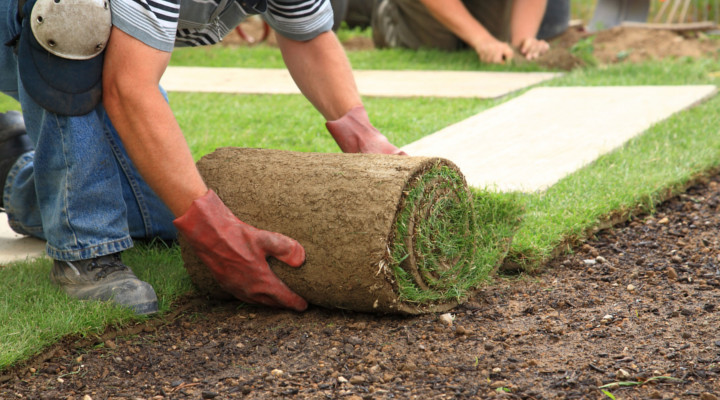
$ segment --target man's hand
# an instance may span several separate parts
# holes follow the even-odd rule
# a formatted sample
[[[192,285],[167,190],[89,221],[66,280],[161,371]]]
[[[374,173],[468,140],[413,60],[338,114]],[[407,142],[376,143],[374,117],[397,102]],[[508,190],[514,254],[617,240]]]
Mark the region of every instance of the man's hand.
[[[518,48],[519,52],[528,60],[532,60],[536,59],[543,54],[549,50],[550,46],[546,41],[530,37],[522,40]]]
[[[338,145],[344,153],[368,153],[379,154],[408,155],[395,146],[371,124],[364,106],[355,106],[339,119],[334,121],[327,121],[326,126]]]
[[[494,38],[490,38],[489,40],[485,40],[474,44],[473,46],[481,62],[486,63],[492,63],[499,64],[511,60],[513,56],[513,50],[509,44],[499,41]]]
[[[288,288],[269,268],[267,257],[271,256],[293,267],[299,267],[305,261],[305,252],[302,246],[296,241],[278,233],[258,229],[238,220],[213,191],[209,190],[206,195],[195,200],[186,213],[175,220],[174,224],[187,240],[197,255],[210,270],[213,276],[221,287],[242,301],[276,307],[288,308],[298,311],[304,311],[307,307],[307,302]]]

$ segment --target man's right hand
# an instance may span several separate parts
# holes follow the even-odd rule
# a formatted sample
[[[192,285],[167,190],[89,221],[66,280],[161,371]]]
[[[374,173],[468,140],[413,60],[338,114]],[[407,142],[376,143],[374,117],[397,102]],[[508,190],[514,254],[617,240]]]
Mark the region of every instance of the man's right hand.
[[[187,212],[174,221],[175,225],[188,241],[198,257],[205,263],[220,286],[240,300],[252,303],[303,311],[307,308],[307,302],[288,288],[269,268],[267,257],[271,256],[293,267],[298,267],[304,263],[305,251],[297,241],[278,233],[258,229],[238,220],[213,191],[209,190],[206,195],[194,201]]]
[[[486,63],[493,63],[497,64],[504,63],[512,59],[514,52],[512,48],[508,43],[502,42],[493,38],[477,43],[473,46],[481,62]]]

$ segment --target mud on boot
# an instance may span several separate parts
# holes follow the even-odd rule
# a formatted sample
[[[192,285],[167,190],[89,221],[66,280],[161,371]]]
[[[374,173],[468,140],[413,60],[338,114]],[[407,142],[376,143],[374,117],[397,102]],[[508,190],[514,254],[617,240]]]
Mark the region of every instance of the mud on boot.
[[[0,193],[1,193],[10,170],[20,156],[25,153],[33,150],[32,144],[26,133],[24,121],[22,114],[16,111],[10,111],[0,114]],[[2,195],[0,195],[0,207],[2,207]]]
[[[119,305],[130,308],[138,315],[149,314],[156,312],[158,308],[156,295],[151,285],[138,279],[129,267],[123,263],[119,253],[89,259],[76,261],[65,261],[55,260],[51,272],[51,280],[58,285],[70,296],[84,300],[90,300],[111,301]]]

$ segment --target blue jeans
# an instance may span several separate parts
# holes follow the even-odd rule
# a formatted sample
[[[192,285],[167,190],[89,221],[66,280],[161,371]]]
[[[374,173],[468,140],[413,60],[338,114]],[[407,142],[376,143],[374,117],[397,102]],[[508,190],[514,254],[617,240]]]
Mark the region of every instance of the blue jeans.
[[[129,158],[102,105],[89,114],[78,117],[60,116],[44,110],[31,99],[24,90],[18,74],[17,58],[10,47],[4,45],[21,30],[16,18],[17,0],[0,1],[0,91],[18,100],[21,105],[28,134],[36,150],[22,155],[12,168],[4,184],[3,201],[12,229],[20,233],[47,240],[47,254],[54,259],[69,261],[92,258],[125,250],[133,246],[132,238],[173,240],[178,235],[172,223],[174,216],[141,177]]]

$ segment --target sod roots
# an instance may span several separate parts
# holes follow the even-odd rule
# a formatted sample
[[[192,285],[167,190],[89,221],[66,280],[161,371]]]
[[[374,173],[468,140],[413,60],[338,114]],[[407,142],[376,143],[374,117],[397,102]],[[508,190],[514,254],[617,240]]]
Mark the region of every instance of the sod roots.
[[[463,177],[455,165],[445,159],[433,158],[351,154],[319,154],[257,149],[221,148],[198,161],[198,167],[205,180],[240,220],[259,228],[282,233],[299,241],[306,249],[306,262],[301,268],[292,268],[274,259],[270,259],[271,268],[293,290],[313,305],[369,312],[414,314],[449,310],[456,305],[487,275],[492,267],[476,265],[476,224],[471,196]],[[217,284],[187,244],[181,240],[183,258],[189,274],[200,291],[215,297],[229,297]]]

